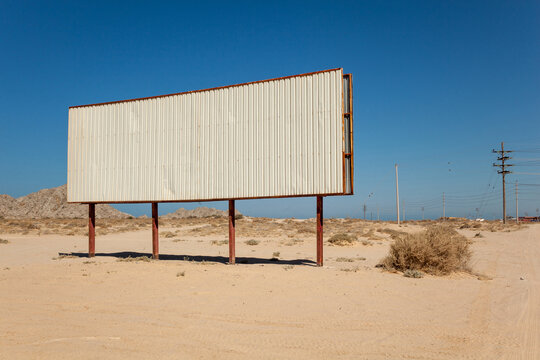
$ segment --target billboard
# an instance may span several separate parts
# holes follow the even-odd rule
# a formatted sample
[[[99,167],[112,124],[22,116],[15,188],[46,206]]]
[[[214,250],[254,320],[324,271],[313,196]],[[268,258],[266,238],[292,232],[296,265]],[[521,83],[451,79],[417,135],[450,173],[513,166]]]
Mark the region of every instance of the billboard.
[[[67,192],[69,202],[86,203],[172,202],[307,196],[347,195],[353,193],[352,142],[352,76],[339,68],[311,73],[203,90],[97,104],[69,107]]]

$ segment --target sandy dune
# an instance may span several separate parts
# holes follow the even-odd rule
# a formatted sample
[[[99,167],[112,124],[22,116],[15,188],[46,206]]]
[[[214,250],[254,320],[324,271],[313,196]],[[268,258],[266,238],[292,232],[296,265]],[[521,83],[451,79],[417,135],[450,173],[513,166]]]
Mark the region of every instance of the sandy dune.
[[[160,239],[161,261],[125,261],[124,257],[148,254],[151,249],[150,230],[144,229],[134,232],[109,234],[97,237],[95,260],[84,258],[87,242],[85,236],[0,234],[9,244],[0,244],[0,358],[5,359],[152,359],[207,358],[426,359],[540,359],[540,225],[531,225],[515,232],[482,232],[483,238],[474,239],[473,269],[493,279],[481,280],[469,274],[412,279],[373,268],[386,253],[390,240],[372,241],[370,246],[358,245],[347,247],[325,246],[325,268],[314,267],[315,239],[311,233],[292,244],[278,234],[273,238],[237,237],[238,261],[248,264],[226,265],[227,246],[211,244],[226,237],[214,235],[173,237]],[[58,259],[59,253],[72,253],[81,257]],[[261,242],[251,247],[243,242],[253,238]],[[460,230],[470,238],[478,231]],[[275,251],[279,253],[280,261],[270,261]]]

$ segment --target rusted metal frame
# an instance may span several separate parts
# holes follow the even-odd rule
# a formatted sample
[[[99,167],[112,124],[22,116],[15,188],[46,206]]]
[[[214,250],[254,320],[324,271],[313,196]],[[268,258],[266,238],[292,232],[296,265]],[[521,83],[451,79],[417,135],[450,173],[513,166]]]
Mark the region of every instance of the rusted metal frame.
[[[352,133],[353,135],[352,110],[352,74],[344,74],[342,78],[342,89],[343,87],[343,82],[346,77],[348,78],[348,99],[344,99],[344,92],[342,92],[342,115],[343,137],[343,147],[345,147],[345,137],[349,137],[350,148],[350,152],[345,152],[345,148],[342,155],[343,167],[343,193],[349,195],[353,195],[354,191],[353,184],[354,184],[353,177],[353,158],[352,154],[353,150]],[[350,158],[350,175],[351,180],[350,187],[351,190],[349,194],[347,191],[346,176],[346,158]],[[345,121],[348,116],[349,122],[349,134],[345,134]],[[349,102],[348,103],[348,112],[344,112],[345,105],[345,101]]]
[[[250,82],[243,83],[224,86],[204,89],[161,95],[146,97],[129,99],[107,102],[98,103],[81,105],[71,106],[70,105],[69,109],[76,108],[94,106],[113,104],[119,103],[136,101],[159,98],[171,96],[182,95],[201,92],[207,91],[218,90],[228,88],[248,85],[266,82],[275,81],[293,78],[313,75],[328,72],[340,70],[343,76],[343,72],[342,68],[333,68],[335,69],[330,69],[307,73],[274,78]]]
[[[344,111],[345,107],[344,90],[343,92],[344,84],[344,80],[343,69],[341,72],[342,85],[341,83],[342,101],[342,105],[341,103],[342,111],[342,180],[343,178],[342,183],[343,194],[346,194],[346,175],[345,154],[345,118]]]
[[[156,202],[152,202],[152,257],[155,259],[159,259],[159,224],[158,217],[159,219],[158,210],[158,203]]]
[[[351,164],[351,170],[350,168],[351,176],[351,195],[354,194],[354,160],[353,151],[354,153],[353,136],[354,133],[353,128],[353,90],[352,81],[353,81],[351,72],[348,74],[349,78],[349,119],[350,125],[349,123],[350,133],[350,146],[351,154],[350,152]]]
[[[89,244],[88,257],[94,257],[95,255],[95,204],[90,202],[89,207],[89,223],[88,234]]]
[[[308,197],[319,196],[337,196],[350,195],[342,192],[342,193],[311,194],[291,195],[268,196],[264,197],[245,197],[235,198],[235,200],[267,199],[284,198]],[[200,202],[221,201],[225,201],[232,200],[229,198],[214,198],[212,199],[205,199],[183,200],[159,200],[160,203],[175,203]],[[141,201],[96,201],[92,203],[99,204],[126,204],[147,203],[151,203],[156,201],[154,200],[145,200]],[[67,203],[87,204],[90,202],[84,201],[80,202],[69,202]]]
[[[229,200],[229,211],[228,215],[229,225],[229,264],[235,264],[235,200],[233,199],[234,200]]]
[[[323,196],[317,196],[317,202],[316,209],[317,213],[316,217],[317,237],[317,266],[323,266]]]

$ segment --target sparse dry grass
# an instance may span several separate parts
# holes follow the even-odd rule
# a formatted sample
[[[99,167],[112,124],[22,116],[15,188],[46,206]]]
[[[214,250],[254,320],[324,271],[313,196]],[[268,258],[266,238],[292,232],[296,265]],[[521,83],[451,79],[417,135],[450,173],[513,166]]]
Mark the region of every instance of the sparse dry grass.
[[[421,278],[425,275],[420,271],[416,270],[412,270],[408,269],[404,271],[403,275],[404,277],[415,278]]]
[[[420,228],[443,223],[458,229],[469,229],[479,231],[514,231],[528,225],[518,225],[514,223],[503,224],[499,221],[486,221],[480,222],[459,218],[450,218],[443,220],[407,221],[405,228],[407,232],[396,229],[395,225],[388,226],[394,222],[369,221],[358,219],[325,219],[324,235],[331,238],[335,235],[346,234],[354,234],[359,237],[372,241],[385,240],[387,234],[394,240],[407,234],[415,226]],[[247,237],[260,238],[269,238],[278,236],[292,241],[282,241],[282,245],[291,246],[299,244],[306,238],[313,238],[316,233],[316,226],[315,219],[288,219],[254,218],[244,217],[237,220],[237,234]],[[52,234],[76,236],[88,236],[88,219],[0,219],[0,234],[45,235]],[[223,217],[210,217],[208,218],[160,219],[160,226],[168,230],[160,232],[162,238],[172,238],[176,236],[222,236],[228,234],[228,219]],[[151,230],[151,219],[96,219],[96,235],[100,236],[108,234],[145,230]]]
[[[280,243],[286,246],[292,246],[296,245],[301,244],[305,241],[302,240],[297,238],[294,238],[289,240],[283,241]]]
[[[0,232],[10,234],[35,235],[43,235],[56,234],[54,235],[84,236],[88,235],[88,219],[0,219]],[[138,230],[151,227],[151,220],[145,219],[96,219],[96,236],[105,235],[111,233],[117,233]]]
[[[339,233],[334,235],[328,240],[328,244],[329,243],[336,246],[348,246],[352,245],[357,242],[358,239],[357,239],[356,235],[352,235],[344,233]]]
[[[255,246],[259,244],[259,241],[252,239],[248,240],[244,242],[246,245],[252,246]]]
[[[151,257],[146,256],[132,257],[129,256],[125,258],[120,258],[116,260],[119,262],[149,262],[152,260]]]
[[[1,239],[0,237],[0,244],[8,244],[9,242],[9,240],[5,239]]]
[[[219,246],[223,245],[227,245],[228,244],[228,240],[214,240],[210,243],[213,245],[217,245]]]
[[[378,228],[376,232],[383,233],[390,235],[390,238],[395,240],[398,239],[403,236],[407,235],[407,232],[395,230],[388,228]]]
[[[373,241],[383,240],[384,238],[380,236],[375,234],[375,230],[372,228],[370,228],[366,233],[361,235],[363,237],[368,239],[369,240],[375,240]]]
[[[59,256],[51,258],[53,259],[51,260],[59,260],[69,258],[76,258],[78,257],[70,254],[60,254]]]
[[[448,218],[444,220],[439,220],[438,222],[446,225],[451,226],[457,229],[468,229],[472,230],[496,232],[500,231],[509,232],[518,230],[522,228],[527,225],[521,224],[517,224],[514,222],[508,221],[505,225],[499,220],[491,220],[479,221],[471,220],[464,218]]]
[[[395,240],[390,248],[389,255],[382,260],[380,265],[389,270],[393,269],[398,271],[415,270],[421,271],[435,275],[442,275],[461,270],[468,270],[468,262],[471,256],[471,252],[469,248],[470,241],[459,233],[454,229],[448,226],[432,226],[425,231],[418,233],[408,234]]]
[[[159,233],[160,237],[168,238],[172,238],[176,236],[175,233],[174,233],[170,231],[163,231]]]

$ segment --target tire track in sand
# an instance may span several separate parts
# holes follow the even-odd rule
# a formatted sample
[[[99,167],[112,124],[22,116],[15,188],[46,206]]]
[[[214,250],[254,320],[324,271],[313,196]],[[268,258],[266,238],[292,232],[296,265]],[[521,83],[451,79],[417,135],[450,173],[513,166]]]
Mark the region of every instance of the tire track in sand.
[[[532,360],[540,359],[540,293],[539,289],[540,285],[540,280],[538,276],[540,272],[539,266],[540,262],[540,252],[538,248],[538,244],[534,244],[540,240],[535,238],[534,231],[529,231],[526,246],[521,249],[523,261],[522,266],[522,270],[525,277],[524,281],[527,281],[528,291],[527,298],[518,322],[517,328],[520,334],[520,343],[519,350],[511,359]]]

